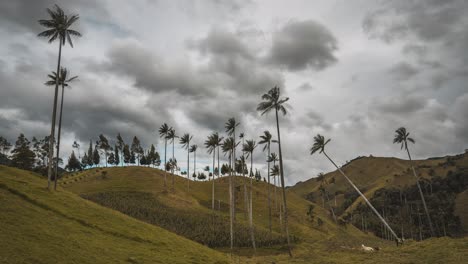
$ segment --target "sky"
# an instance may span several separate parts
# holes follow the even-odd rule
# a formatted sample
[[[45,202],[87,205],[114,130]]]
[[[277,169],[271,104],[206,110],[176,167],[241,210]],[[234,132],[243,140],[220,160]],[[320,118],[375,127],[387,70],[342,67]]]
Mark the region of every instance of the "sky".
[[[156,132],[164,122],[173,127],[178,135],[189,133],[194,135],[194,143],[198,144],[197,169],[211,164],[211,159],[203,145],[208,135],[215,131],[225,134],[224,123],[233,116],[241,123],[237,130],[258,142],[263,131],[268,130],[277,138],[274,115],[261,116],[255,109],[262,95],[275,86],[281,87],[282,97],[289,97],[288,114],[280,117],[281,135],[286,183],[290,185],[335,169],[322,155],[309,155],[314,136],[319,133],[333,140],[327,145],[329,154],[339,165],[358,156],[388,156],[407,158],[398,145],[392,144],[395,130],[404,125],[417,143],[409,147],[415,159],[461,153],[468,148],[468,89],[466,84],[468,72],[468,2],[461,0],[327,1],[159,0],[106,0],[98,1],[76,0],[0,0],[0,135],[14,143],[19,133],[42,138],[49,133],[54,89],[44,85],[48,74],[56,69],[58,45],[36,36],[43,30],[36,20],[48,18],[45,9],[57,3],[69,14],[79,14],[80,18],[73,27],[84,35],[73,40],[74,47],[64,46],[61,65],[80,78],[65,90],[62,150],[64,161],[71,154],[73,141],[81,142],[81,152],[102,133],[115,142],[116,133],[121,133],[127,143],[136,135],[146,148],[154,143],[164,157],[164,143]],[[266,175],[266,155],[259,146],[254,153],[254,166]],[[176,144],[175,155],[183,171],[186,167],[186,151]]]

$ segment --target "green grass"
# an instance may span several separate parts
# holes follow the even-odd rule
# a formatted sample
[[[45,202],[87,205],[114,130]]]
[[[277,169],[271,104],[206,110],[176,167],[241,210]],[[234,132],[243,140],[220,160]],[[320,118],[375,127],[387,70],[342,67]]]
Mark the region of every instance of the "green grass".
[[[0,263],[229,263],[226,255],[213,250],[160,228],[134,219],[118,212],[97,205],[59,188],[58,192],[49,192],[45,187],[47,182],[33,173],[11,168],[0,165]]]
[[[186,179],[175,177],[175,192],[163,188],[164,176],[160,170],[140,167],[94,169],[66,176],[61,182],[61,186],[57,192],[47,192],[46,181],[33,173],[6,167],[0,165],[0,263],[360,263],[463,263],[468,257],[468,239],[439,238],[416,242],[409,241],[399,248],[392,243],[361,232],[350,224],[346,227],[335,225],[322,207],[315,205],[313,222],[306,214],[308,206],[312,204],[289,190],[288,199],[291,216],[290,220],[291,232],[300,239],[293,247],[293,259],[287,256],[284,245],[259,248],[255,256],[249,247],[237,248],[233,257],[228,257],[229,249],[221,248],[213,250],[156,226],[135,219],[116,211],[103,207],[79,197],[83,195],[94,196],[111,192],[119,195],[137,192],[131,203],[137,203],[139,198],[157,197],[156,210],[150,214],[158,213],[161,208],[210,215],[211,182],[192,182],[188,192]],[[255,226],[263,229],[267,228],[266,183],[255,182],[254,189]],[[227,179],[218,179],[216,196],[223,206],[227,206]],[[362,252],[359,248],[361,244],[381,247],[380,251],[373,253]],[[242,199],[238,205],[237,222],[244,222]],[[274,232],[280,233],[277,215],[274,215]],[[317,223],[318,217],[325,222],[321,227]],[[227,211],[221,210],[218,214],[227,217]],[[168,174],[168,183],[170,188],[171,178]],[[101,171],[107,171],[105,178]],[[149,199],[150,205],[156,201]]]

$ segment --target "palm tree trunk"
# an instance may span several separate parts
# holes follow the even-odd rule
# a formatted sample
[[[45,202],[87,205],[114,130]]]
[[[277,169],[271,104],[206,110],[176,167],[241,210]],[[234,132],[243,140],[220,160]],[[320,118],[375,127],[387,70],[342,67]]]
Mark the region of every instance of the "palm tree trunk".
[[[59,156],[60,148],[61,130],[61,126],[63,109],[64,91],[64,87],[62,84],[62,91],[61,102],[59,118],[58,130],[57,139],[57,148],[56,159],[55,170],[54,185],[54,189],[55,191],[57,186],[58,170]],[[59,76],[56,77],[59,78]]]
[[[165,155],[164,162],[165,160],[164,165],[164,188],[168,187],[167,186],[167,170],[166,172],[167,164],[167,140],[165,137]]]
[[[190,180],[189,180],[191,176],[190,173],[190,166],[189,153],[190,153],[189,151],[190,141],[188,141],[187,150],[187,187],[189,192],[190,190]]]
[[[214,171],[215,163],[215,157],[216,149],[214,149],[213,152],[213,164],[212,171],[213,169],[212,182],[212,209],[214,212],[215,208],[215,169]]]
[[[338,170],[345,178],[355,190],[361,196],[371,209],[377,216],[382,222],[389,230],[395,238],[397,241],[401,241],[399,237],[397,235],[385,220],[374,207],[370,202],[354,184],[344,173],[334,162],[326,153],[324,150],[323,153],[328,159]]]
[[[272,230],[272,223],[271,219],[272,215],[271,204],[270,179],[270,162],[267,162],[267,179],[268,183],[267,187],[268,199],[269,220],[269,228],[270,236],[271,238]],[[270,143],[268,143],[268,158],[270,155]]]
[[[194,172],[196,176],[197,176],[196,173],[196,149],[194,152]],[[197,178],[197,177],[195,177],[195,182]]]
[[[233,222],[235,225],[236,219],[236,202],[235,204],[236,198],[235,188],[236,184],[236,173],[235,169],[236,153],[236,137],[235,128],[234,126],[233,135],[234,146],[233,153],[232,164],[232,168],[234,168],[233,173],[234,171],[234,176],[232,181],[233,187]]]
[[[173,137],[172,144],[173,142],[172,157],[173,163],[174,163],[172,167],[171,165],[172,169],[172,189],[173,191],[175,190],[174,177],[175,179],[174,172],[174,167],[175,163],[174,150],[175,140]]]
[[[56,84],[54,96],[54,99],[52,115],[51,130],[49,142],[49,147],[48,160],[49,158],[48,167],[48,188],[50,191],[50,183],[52,174],[52,170],[54,149],[55,125],[56,119],[56,113],[58,96],[59,82],[60,68],[61,58],[62,42],[60,39],[59,44],[59,50],[57,68]]]
[[[220,151],[220,147],[218,144],[217,149],[218,149],[217,154],[217,162],[218,160],[217,165],[218,165],[217,168],[217,177],[219,180],[220,174],[220,157],[219,159]]]
[[[434,236],[434,232],[431,219],[429,214],[425,199],[424,195],[421,188],[415,169],[413,165],[410,153],[408,148],[406,147],[407,152],[410,162],[411,167],[413,174],[416,179],[416,182],[423,205],[427,219],[429,224],[431,236],[432,237]]]
[[[254,176],[250,177],[250,197],[249,216],[250,231],[252,244],[254,251],[254,255],[256,252],[256,248],[254,232],[253,219],[253,191],[252,193],[253,185],[253,177]],[[251,157],[251,171],[253,171],[253,153],[252,151],[250,155]]]
[[[276,117],[277,130],[278,138],[279,160],[280,164],[280,174],[281,184],[283,196],[283,201],[284,221],[284,225],[286,236],[289,256],[292,257],[292,253],[291,249],[289,233],[288,224],[287,200],[286,197],[285,188],[283,164],[281,145],[280,132],[279,125],[278,110],[277,108],[275,109]]]
[[[249,208],[248,201],[248,196],[246,184],[247,179],[245,175],[245,169],[244,171],[245,161],[245,153],[243,153],[244,157],[243,161],[242,159],[242,165],[241,163],[242,169],[240,170],[242,170],[244,190],[244,204],[245,210],[244,215],[246,220],[248,217]],[[244,144],[244,138],[242,144],[243,146]]]
[[[231,254],[232,254],[234,243],[234,238],[233,219],[233,199],[232,172],[232,155],[230,155],[229,160],[230,165],[229,174],[229,189],[230,209],[230,244]]]

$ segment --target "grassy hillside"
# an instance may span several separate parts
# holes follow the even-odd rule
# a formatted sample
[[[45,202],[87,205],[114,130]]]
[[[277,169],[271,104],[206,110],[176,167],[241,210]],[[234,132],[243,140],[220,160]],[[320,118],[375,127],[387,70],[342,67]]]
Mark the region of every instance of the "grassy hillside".
[[[216,218],[221,219],[213,230],[212,224],[211,195],[212,182],[190,182],[190,191],[187,186],[187,180],[175,175],[175,191],[171,190],[172,175],[167,175],[168,189],[164,189],[164,172],[157,169],[142,167],[133,167],[121,168],[114,167],[93,169],[66,176],[62,179],[61,184],[64,188],[104,205],[126,213],[147,222],[155,224],[187,237],[214,247],[227,247],[228,237],[228,178],[220,178],[215,181],[216,199]],[[324,209],[288,191],[288,204],[290,215],[290,227],[291,233],[296,242],[296,247],[305,243],[328,240],[332,240],[336,237],[346,237],[340,240],[344,243],[352,244],[363,239],[376,239],[361,232],[353,226],[344,227],[335,225]],[[254,182],[253,196],[254,219],[256,238],[261,246],[272,246],[281,253],[285,251],[280,248],[285,243],[277,239],[281,234],[279,214],[272,199],[273,215],[272,223],[273,229],[273,239],[270,239],[268,229],[267,184],[263,182]],[[240,247],[250,247],[250,242],[248,234],[248,226],[245,216],[243,177],[236,177],[237,195],[236,203],[237,211],[236,219],[237,233],[236,245]],[[206,234],[214,232],[222,235],[214,237],[219,244],[211,244],[212,239]],[[313,218],[307,215],[310,206],[313,206]],[[145,201],[138,202],[137,196],[145,197]],[[271,190],[272,198],[274,193],[273,186]],[[279,189],[277,205],[279,205]],[[189,225],[189,230],[183,225]],[[226,242],[219,245],[222,241]]]
[[[244,247],[237,250],[233,259],[233,263],[458,263],[467,257],[467,239],[453,239],[445,238],[428,240],[419,243],[409,241],[402,247],[396,248],[394,243],[379,239],[369,234],[365,234],[351,225],[343,226],[335,225],[328,213],[321,206],[305,200],[289,190],[288,195],[291,217],[290,223],[292,234],[298,238],[293,250],[294,258],[290,259],[283,248],[279,246],[265,247],[260,248],[255,256],[249,247]],[[152,205],[158,208],[152,213],[157,214],[160,208],[167,211],[167,207],[176,208],[197,218],[204,214],[210,215],[211,197],[211,182],[190,182],[190,191],[187,190],[187,181],[183,178],[175,176],[175,192],[170,191],[171,177],[168,173],[167,179],[169,187],[166,193],[164,186],[164,173],[156,169],[140,167],[128,167],[126,168],[105,168],[89,170],[65,177],[62,182],[63,186],[73,192],[86,196],[96,197],[102,195],[116,197],[125,197],[125,201],[120,200],[119,203],[130,204],[128,196],[135,198],[142,195],[153,203],[155,198],[158,202]],[[266,183],[262,182],[254,182],[254,193],[255,223],[257,228],[267,229]],[[216,198],[220,200],[221,208],[219,215],[227,215],[227,179],[218,179],[216,183]],[[364,253],[358,248],[363,244],[382,247],[381,251],[371,254]],[[238,209],[237,219],[240,223],[244,222],[242,199],[237,203]],[[306,213],[309,205],[314,205],[314,218],[310,219]],[[278,225],[279,220],[277,213],[274,218],[274,231],[280,233]],[[318,217],[324,222],[320,227],[317,223]],[[450,245],[449,252],[444,249],[444,245]],[[228,252],[226,248],[217,248],[223,252]],[[237,178],[237,184],[241,183],[242,178]],[[133,201],[130,207],[136,206]],[[242,197],[242,187],[239,196]]]
[[[79,197],[60,188],[57,192],[48,192],[45,187],[47,183],[44,179],[33,173],[3,166],[0,167],[0,263],[181,263],[228,263],[228,259],[225,254],[215,251],[158,227],[141,222],[118,212],[102,207]]]
[[[408,188],[415,185],[415,179],[410,169],[410,161],[393,158],[371,157],[361,157],[350,162],[343,166],[343,170],[348,176],[361,190],[368,197],[372,197],[376,191],[383,188],[388,189],[401,189]],[[350,213],[355,210],[358,205],[363,203],[362,199],[356,196],[354,191],[337,170],[324,175],[323,179],[312,178],[304,182],[301,182],[290,188],[290,190],[300,196],[321,204],[321,195],[319,189],[320,186],[324,186],[329,195],[330,200],[329,204],[337,208],[337,213],[340,214]],[[433,182],[437,178],[444,178],[453,173],[457,172],[465,174],[468,168],[468,154],[460,154],[460,155],[414,161],[415,168],[419,176],[427,183]],[[467,230],[468,216],[462,208],[466,208],[466,199],[464,194],[459,194],[460,197],[456,199],[455,211]],[[431,184],[422,184],[426,192],[430,192],[429,188]]]

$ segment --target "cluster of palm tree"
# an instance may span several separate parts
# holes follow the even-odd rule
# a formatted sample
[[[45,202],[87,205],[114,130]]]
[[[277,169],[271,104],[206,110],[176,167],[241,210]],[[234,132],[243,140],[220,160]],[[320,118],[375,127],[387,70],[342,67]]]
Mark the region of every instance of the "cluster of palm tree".
[[[62,87],[62,91],[60,113],[56,150],[56,159],[58,160],[59,156],[60,144],[61,126],[65,87],[69,87],[69,83],[77,79],[77,76],[71,77],[67,68],[61,67],[62,47],[68,43],[72,48],[73,46],[72,37],[81,37],[81,33],[71,28],[74,23],[79,19],[79,15],[68,15],[56,4],[53,9],[46,8],[49,18],[47,19],[42,19],[38,21],[40,25],[48,29],[38,34],[39,37],[47,38],[49,43],[52,43],[58,40],[59,46],[57,66],[57,70],[48,75],[49,79],[45,84],[51,86],[55,85],[55,90],[53,104],[51,130],[49,148],[49,160],[53,160],[54,152],[56,118],[57,112],[57,106],[59,87],[60,85]],[[48,167],[48,188],[49,190],[53,171],[52,163],[50,163]],[[55,166],[54,189],[56,189],[57,180],[58,162]]]
[[[287,211],[281,147],[279,123],[279,113],[286,114],[285,102],[287,102],[289,98],[280,98],[280,89],[275,87],[262,96],[262,102],[258,105],[257,110],[263,115],[268,113],[274,110],[276,117],[277,135],[278,139],[273,141],[273,136],[269,131],[265,131],[260,137],[259,143],[252,139],[246,141],[244,133],[237,132],[240,123],[234,118],[229,118],[225,125],[226,137],[220,136],[219,132],[214,132],[208,136],[204,143],[207,150],[208,154],[212,155],[212,173],[209,173],[210,169],[208,165],[205,169],[212,178],[212,209],[215,210],[215,190],[216,186],[215,177],[221,177],[220,154],[222,151],[228,160],[228,166],[230,217],[230,240],[231,250],[234,246],[235,237],[234,230],[236,211],[235,200],[236,173],[237,167],[240,166],[243,178],[245,212],[249,222],[252,246],[256,251],[255,236],[255,230],[253,222],[253,179],[255,176],[260,177],[258,172],[254,174],[253,162],[254,158],[254,152],[258,145],[264,145],[263,150],[266,154],[267,169],[268,173],[267,180],[268,195],[269,229],[271,235],[272,227],[272,213],[271,182],[270,177],[274,177],[274,200],[275,208],[278,208],[276,190],[277,182],[276,177],[280,177],[282,192],[282,204],[279,208],[280,212],[280,220],[281,230],[285,230],[289,251],[291,255],[289,235],[287,224]],[[158,130],[160,138],[164,139],[164,167],[172,170],[172,188],[174,191],[174,175],[171,164],[177,163],[174,152],[176,135],[175,129],[164,123]],[[193,174],[195,179],[197,170],[196,165],[196,157],[198,145],[194,144],[193,135],[186,133],[181,136],[179,141],[183,149],[187,151],[187,189],[190,190],[190,153],[193,153]],[[168,162],[167,157],[167,143],[172,144],[172,157]],[[271,143],[277,144],[279,155],[271,152]],[[236,148],[241,144],[242,155],[236,159]],[[247,170],[246,161],[250,157],[250,168]],[[164,188],[167,188],[167,177],[165,172]],[[269,166],[272,161],[274,166]],[[248,177],[245,176],[247,171]],[[250,181],[246,180],[250,177]]]

